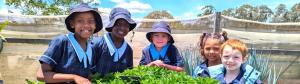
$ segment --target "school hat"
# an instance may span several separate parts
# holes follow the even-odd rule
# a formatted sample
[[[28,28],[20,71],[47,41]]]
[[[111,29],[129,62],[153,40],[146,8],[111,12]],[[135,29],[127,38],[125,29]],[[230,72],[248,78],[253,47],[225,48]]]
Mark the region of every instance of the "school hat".
[[[113,8],[111,12],[110,13],[109,19],[110,23],[108,25],[105,29],[107,30],[105,31],[111,32],[112,29],[115,23],[118,19],[123,19],[127,21],[130,25],[129,31],[130,29],[130,31],[132,30],[136,27],[136,23],[135,21],[131,19],[131,15],[129,11],[123,8],[116,7],[118,8]]]
[[[168,22],[162,21],[159,22],[154,24],[152,27],[151,31],[146,34],[146,38],[149,39],[147,40],[151,42],[151,34],[155,32],[162,32],[168,34],[170,37],[169,43],[174,43],[174,40],[171,34],[171,30],[168,24],[166,23]]]
[[[70,11],[70,15],[66,17],[65,22],[65,26],[66,24],[67,28],[69,31],[74,33],[75,32],[74,28],[71,27],[71,20],[74,19],[76,13],[87,12],[89,11],[93,13],[94,18],[96,22],[96,28],[94,32],[95,33],[99,31],[103,28],[103,25],[102,20],[100,15],[96,10],[92,8],[86,3],[82,3],[78,5],[71,8]]]

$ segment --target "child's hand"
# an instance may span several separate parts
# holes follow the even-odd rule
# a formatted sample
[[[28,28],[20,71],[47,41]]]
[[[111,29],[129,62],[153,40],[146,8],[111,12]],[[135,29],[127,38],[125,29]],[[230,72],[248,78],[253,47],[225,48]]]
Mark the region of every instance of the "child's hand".
[[[76,84],[91,84],[91,82],[87,79],[83,77],[76,75],[74,75],[74,80]]]
[[[164,65],[165,65],[163,61],[159,60],[154,61],[152,63],[156,66],[160,67],[164,67]]]

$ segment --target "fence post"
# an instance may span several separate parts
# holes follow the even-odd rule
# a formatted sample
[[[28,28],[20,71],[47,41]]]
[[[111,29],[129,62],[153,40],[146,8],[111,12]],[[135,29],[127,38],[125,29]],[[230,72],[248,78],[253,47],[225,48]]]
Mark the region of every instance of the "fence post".
[[[221,12],[215,12],[214,17],[215,17],[214,26],[213,33],[220,33],[222,30],[220,27],[221,16]]]

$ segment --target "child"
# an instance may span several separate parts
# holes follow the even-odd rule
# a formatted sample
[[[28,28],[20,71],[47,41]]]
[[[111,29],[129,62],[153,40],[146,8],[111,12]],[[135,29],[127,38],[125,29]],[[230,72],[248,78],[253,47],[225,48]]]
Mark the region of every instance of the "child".
[[[62,35],[55,38],[49,43],[49,46],[45,53],[41,56],[39,60],[41,64],[41,68],[37,71],[37,79],[40,81],[44,81],[47,83],[68,83],[75,84],[75,83],[79,84],[83,83],[90,84],[89,77],[91,73],[92,56],[91,43],[89,42],[89,38],[92,34],[97,32],[102,29],[102,22],[101,17],[98,12],[92,9],[91,7],[84,3],[78,5],[71,9],[71,14],[65,19],[65,23],[67,28],[70,33],[66,35]]]
[[[111,12],[109,18],[110,22],[108,26],[105,28],[108,33],[105,33],[104,36],[94,39],[95,43],[95,47],[94,45],[96,56],[95,60],[96,68],[95,67],[96,72],[103,76],[109,73],[117,72],[121,72],[125,70],[125,69],[132,68],[133,66],[133,52],[132,48],[128,45],[124,38],[127,34],[128,32],[132,30],[136,27],[136,23],[131,19],[131,15],[129,11],[125,9],[121,8],[113,8]]]
[[[145,48],[143,49],[143,53],[142,57],[140,61],[140,65],[153,66],[163,67],[168,69],[170,70],[179,71],[183,71],[183,62],[182,58],[179,53],[177,48],[173,45],[174,41],[172,36],[171,35],[171,31],[169,25],[165,22],[161,21],[161,22],[154,24],[151,31],[146,34],[147,39],[151,42],[151,44]]]
[[[236,39],[231,39],[227,41],[221,46],[221,56],[222,64],[214,66],[208,68],[210,74],[212,78],[216,78],[218,80],[223,84],[261,84],[261,82],[259,79],[260,72],[256,70],[252,67],[249,65],[245,64],[245,63],[247,60],[247,55],[248,51],[246,45],[242,42]]]
[[[228,39],[227,34],[225,31],[221,33],[223,34],[222,35],[218,33],[203,33],[203,34],[200,38],[199,44],[200,50],[201,55],[203,56],[204,62],[203,62],[198,66],[194,69],[193,76],[194,77],[199,77],[197,76],[205,77],[209,77],[209,73],[208,72],[207,67],[215,65],[221,64],[220,54],[220,48],[223,43]]]

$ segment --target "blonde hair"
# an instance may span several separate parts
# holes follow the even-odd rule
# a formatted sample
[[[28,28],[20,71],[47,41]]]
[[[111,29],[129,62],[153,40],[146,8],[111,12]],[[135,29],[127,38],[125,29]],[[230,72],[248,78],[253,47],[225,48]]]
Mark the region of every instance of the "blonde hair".
[[[222,44],[221,49],[221,55],[223,55],[223,52],[224,48],[226,45],[232,47],[232,49],[236,49],[240,51],[242,54],[243,59],[245,57],[247,57],[248,50],[246,44],[241,41],[237,39],[230,39],[228,40],[224,43]]]

